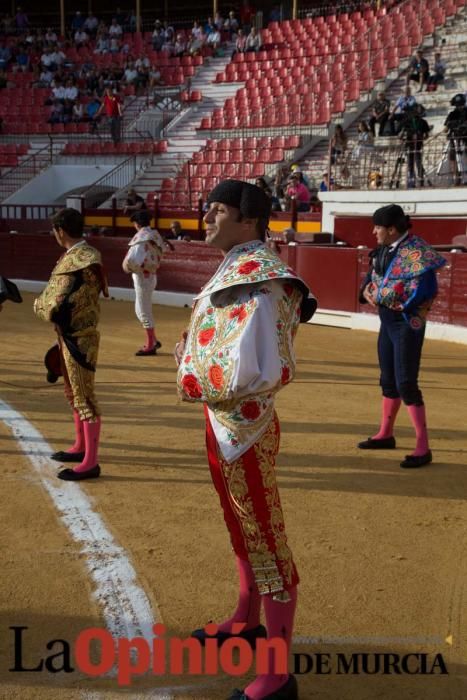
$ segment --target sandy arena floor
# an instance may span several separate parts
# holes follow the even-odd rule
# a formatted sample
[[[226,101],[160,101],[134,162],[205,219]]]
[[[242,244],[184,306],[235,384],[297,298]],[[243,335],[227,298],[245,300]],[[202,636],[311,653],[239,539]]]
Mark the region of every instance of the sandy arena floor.
[[[401,411],[397,428],[398,450],[371,454],[356,449],[356,443],[373,432],[379,417],[375,334],[311,326],[301,327],[297,341],[298,372],[296,381],[278,396],[277,407],[283,433],[278,473],[289,538],[301,576],[294,651],[303,654],[329,653],[330,674],[317,675],[314,671],[299,676],[300,700],[461,700],[467,696],[467,603],[465,592],[467,569],[467,367],[465,346],[426,340],[421,382],[427,404],[434,463],[422,470],[402,471],[398,463],[413,446],[413,433],[405,410]],[[104,476],[95,482],[55,485],[72,500],[81,491],[133,563],[138,585],[148,596],[155,619],[167,625],[167,636],[187,637],[194,628],[230,615],[236,600],[236,574],[228,538],[205,461],[202,407],[177,403],[172,348],[189,316],[189,309],[154,308],[163,347],[158,357],[136,358],[134,352],[144,338],[130,304],[108,301],[102,303],[101,347],[96,389],[104,417],[100,461]],[[2,564],[0,587],[0,700],[61,700],[166,697],[178,699],[222,700],[234,687],[243,687],[249,677],[145,676],[121,691],[115,678],[93,679],[80,673],[14,672],[13,626],[26,626],[22,663],[33,669],[42,657],[58,652],[45,647],[53,638],[73,641],[84,628],[104,625],[101,606],[95,599],[83,547],[73,540],[34,466],[35,450],[26,455],[2,418],[7,417],[4,408],[0,415],[0,437],[2,509],[0,513]],[[53,449],[65,449],[71,444],[72,424],[60,384],[48,386],[41,358],[54,339],[52,328],[33,318],[32,295],[26,293],[24,305],[5,304],[1,317],[0,397],[36,428]],[[349,675],[336,672],[337,653],[427,653],[430,670],[436,653],[442,654],[448,675]],[[50,482],[55,482],[53,462],[45,465]],[[169,688],[164,694],[154,693],[160,686]]]

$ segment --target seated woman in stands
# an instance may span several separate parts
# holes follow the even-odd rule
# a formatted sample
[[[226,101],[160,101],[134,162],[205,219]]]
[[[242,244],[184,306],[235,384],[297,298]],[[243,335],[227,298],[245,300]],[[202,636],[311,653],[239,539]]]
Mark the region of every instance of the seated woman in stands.
[[[255,27],[253,26],[246,40],[245,48],[246,52],[257,52],[261,49],[262,43],[261,37]]]
[[[338,124],[335,128],[334,134],[331,140],[331,164],[335,164],[338,160],[342,160],[344,158],[346,150],[347,150],[348,140],[343,129],[342,125]]]
[[[243,30],[239,29],[238,31],[236,40],[235,45],[235,50],[233,55],[236,53],[244,53],[246,49],[246,37]]]
[[[368,125],[365,120],[361,120],[358,125],[358,138],[357,143],[352,152],[352,159],[359,159],[365,156],[372,154],[374,150],[374,138]]]
[[[296,200],[297,211],[302,212],[308,212],[310,207],[310,192],[304,183],[300,181],[300,173],[293,172],[290,177],[289,184],[286,191],[286,206],[290,208],[292,198]]]

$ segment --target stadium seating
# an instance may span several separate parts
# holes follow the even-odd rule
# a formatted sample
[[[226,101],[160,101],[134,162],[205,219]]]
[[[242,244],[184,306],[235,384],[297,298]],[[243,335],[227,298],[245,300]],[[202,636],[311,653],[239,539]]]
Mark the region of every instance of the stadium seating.
[[[256,53],[236,54],[224,70],[216,76],[216,83],[239,82],[244,83],[233,98],[229,98],[221,109],[216,109],[211,116],[203,118],[198,130],[223,130],[241,128],[272,128],[293,125],[327,124],[335,116],[341,114],[364,93],[369,91],[404,59],[410,56],[426,35],[445,23],[446,17],[454,15],[464,3],[460,0],[427,0],[423,13],[418,12],[411,3],[396,4],[389,11],[386,7],[319,17],[270,23],[262,32],[263,49]]]

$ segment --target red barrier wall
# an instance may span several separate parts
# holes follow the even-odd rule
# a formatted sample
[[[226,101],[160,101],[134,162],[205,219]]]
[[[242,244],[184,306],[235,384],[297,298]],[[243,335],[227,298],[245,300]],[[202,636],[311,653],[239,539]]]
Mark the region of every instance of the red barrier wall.
[[[368,251],[353,249],[299,245],[282,245],[279,254],[303,278],[317,298],[320,308],[356,312],[373,313],[369,305],[361,305],[358,299],[360,287],[368,267]],[[0,234],[0,273],[12,278],[46,281],[61,252],[53,237],[49,235],[25,234]],[[220,252],[210,248],[204,243],[174,241],[175,251],[166,254],[158,274],[158,289],[196,294],[212,275],[222,259]],[[447,323],[467,326],[467,253],[443,253],[447,260],[447,265],[438,273],[439,293],[430,315],[431,320]],[[128,238],[111,238],[94,237],[89,241],[101,251],[111,286],[131,288],[131,277],[123,272],[120,266],[127,249]]]

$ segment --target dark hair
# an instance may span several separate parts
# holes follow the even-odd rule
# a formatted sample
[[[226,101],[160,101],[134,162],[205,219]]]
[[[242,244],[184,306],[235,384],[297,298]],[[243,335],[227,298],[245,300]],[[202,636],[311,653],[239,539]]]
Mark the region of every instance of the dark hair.
[[[80,212],[73,208],[65,208],[56,213],[51,219],[54,229],[62,228],[67,235],[72,238],[80,238],[83,236],[84,222],[84,218]]]
[[[144,227],[149,226],[151,221],[151,217],[150,213],[146,210],[141,210],[136,212],[130,217],[130,221],[136,223],[140,226]]]
[[[394,225],[394,226],[399,233],[403,233],[407,231],[411,228],[412,228],[412,224],[409,215],[405,215],[404,217],[397,221]]]
[[[255,231],[259,239],[264,242],[266,239],[266,234],[268,227],[269,219],[265,218],[258,217],[255,221]],[[240,222],[245,218],[239,210],[237,221]]]

